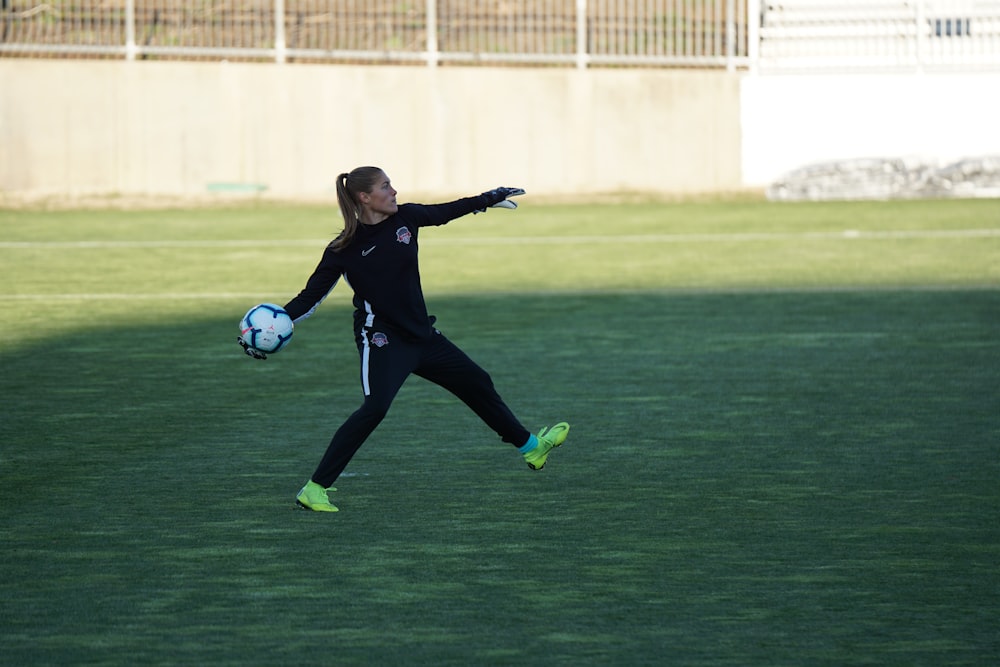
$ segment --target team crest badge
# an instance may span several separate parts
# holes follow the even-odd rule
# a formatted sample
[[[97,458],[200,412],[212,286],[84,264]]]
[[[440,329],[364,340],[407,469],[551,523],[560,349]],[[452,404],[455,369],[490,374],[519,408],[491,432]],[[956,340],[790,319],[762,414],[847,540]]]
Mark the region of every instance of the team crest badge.
[[[411,233],[407,227],[403,226],[396,230],[397,237],[397,241],[402,243],[409,244],[412,237]]]
[[[387,336],[381,332],[377,332],[372,335],[371,340],[372,344],[379,348],[383,347],[389,343]]]

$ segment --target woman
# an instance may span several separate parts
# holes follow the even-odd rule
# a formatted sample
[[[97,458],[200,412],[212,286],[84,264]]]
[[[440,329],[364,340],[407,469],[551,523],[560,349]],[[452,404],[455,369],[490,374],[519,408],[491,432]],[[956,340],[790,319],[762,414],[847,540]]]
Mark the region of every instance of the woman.
[[[354,291],[354,332],[360,356],[363,403],[337,430],[314,474],[297,495],[298,505],[314,511],[337,512],[327,493],[358,449],[383,419],[399,389],[411,372],[439,385],[457,396],[506,442],[518,448],[531,470],[541,470],[552,449],[564,443],[570,427],[564,421],[535,435],[524,428],[497,393],[489,375],[434,327],[435,318],[428,315],[421,287],[418,264],[418,232],[421,227],[442,225],[454,219],[495,206],[517,208],[506,198],[525,193],[519,188],[498,188],[477,196],[436,205],[396,204],[396,192],[385,173],[377,167],[360,167],[337,178],[337,196],[345,229],[330,243],[304,289],[283,307],[296,322],[310,316],[343,276]],[[247,354],[260,360],[267,356],[241,342]]]

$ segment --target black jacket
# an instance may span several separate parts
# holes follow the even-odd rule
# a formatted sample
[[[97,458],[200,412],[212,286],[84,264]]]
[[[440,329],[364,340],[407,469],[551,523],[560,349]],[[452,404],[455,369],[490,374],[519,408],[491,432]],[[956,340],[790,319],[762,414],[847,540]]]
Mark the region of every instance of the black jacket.
[[[400,205],[396,213],[376,225],[360,225],[350,244],[337,252],[328,247],[303,290],[283,307],[295,322],[310,316],[343,276],[354,291],[354,317],[356,335],[363,328],[389,329],[410,339],[418,340],[433,335],[433,319],[428,315],[422,291],[418,261],[418,231],[420,227],[441,225],[486,206],[486,198],[481,195],[435,205],[407,204]]]

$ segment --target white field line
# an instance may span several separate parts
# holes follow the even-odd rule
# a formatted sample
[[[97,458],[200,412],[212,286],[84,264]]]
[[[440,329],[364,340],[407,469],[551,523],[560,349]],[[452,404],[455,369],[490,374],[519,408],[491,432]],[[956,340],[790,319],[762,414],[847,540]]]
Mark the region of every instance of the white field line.
[[[980,228],[982,229],[872,231],[848,230],[823,232],[702,233],[680,234],[606,235],[579,236],[575,235],[453,238],[433,238],[433,245],[484,245],[585,244],[742,242],[788,240],[872,240],[1000,237],[1000,228]],[[101,249],[130,248],[249,248],[272,247],[323,247],[329,240],[171,240],[149,241],[0,241],[0,249]]]
[[[574,236],[498,237],[434,240],[433,243],[461,245],[482,244],[566,244],[669,243],[686,243],[797,240],[866,240],[924,238],[965,238],[1000,237],[1000,228],[986,229],[871,231],[846,230],[830,232],[714,233],[627,235],[618,236],[608,235]]]
[[[198,240],[191,241],[181,240],[160,240],[158,241],[74,241],[0,242],[0,249],[122,249],[145,248],[149,249],[162,248],[252,248],[281,246],[288,247],[302,246],[323,247],[329,240]]]
[[[667,234],[616,236],[531,236],[509,237],[448,238],[433,239],[433,245],[495,245],[572,244],[725,242],[789,240],[867,240],[941,238],[977,238],[1000,237],[1000,229],[980,229],[940,230],[865,231],[849,230],[829,232],[725,233],[703,234]],[[124,248],[250,248],[284,246],[289,247],[321,247],[329,242],[325,240],[226,240],[202,241],[123,241],[35,242],[0,242],[0,249],[101,249]],[[110,293],[22,294],[0,294],[1,301],[112,300],[220,300],[231,299],[252,300],[261,298],[259,294],[221,293],[169,293],[147,294]]]
[[[847,285],[833,286],[777,287],[689,287],[589,289],[493,291],[486,293],[473,293],[451,292],[434,295],[438,298],[462,296],[485,296],[489,298],[511,296],[593,296],[658,294],[662,295],[753,294],[863,293],[884,291],[917,292],[997,291],[1000,287],[995,284],[931,284],[921,285],[859,286]],[[9,301],[17,302],[36,301],[42,302],[65,301],[110,301],[219,300],[237,299],[249,303],[271,302],[280,303],[280,298],[264,298],[258,293],[193,293],[141,293],[137,294],[117,293],[0,294],[0,302]],[[342,297],[338,302],[331,296],[325,303],[332,303],[341,307],[350,307],[352,294],[349,290],[341,292]]]
[[[236,299],[261,301],[261,294],[220,293],[75,293],[39,294],[0,294],[0,301],[56,301],[117,300],[140,301],[173,300],[217,300]]]

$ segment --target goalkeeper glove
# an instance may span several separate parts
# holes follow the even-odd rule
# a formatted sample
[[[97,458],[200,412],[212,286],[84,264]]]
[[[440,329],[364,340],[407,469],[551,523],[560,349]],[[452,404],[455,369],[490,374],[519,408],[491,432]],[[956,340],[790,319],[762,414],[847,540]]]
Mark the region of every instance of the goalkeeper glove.
[[[525,190],[520,188],[503,187],[499,187],[492,190],[482,193],[481,196],[486,198],[486,207],[494,207],[512,209],[517,209],[517,203],[508,200],[509,197],[522,195],[525,194]],[[485,212],[485,207],[474,211],[474,213]]]
[[[267,360],[267,355],[263,352],[252,347],[245,342],[239,335],[236,340],[244,350],[245,354],[255,359],[263,360]]]

